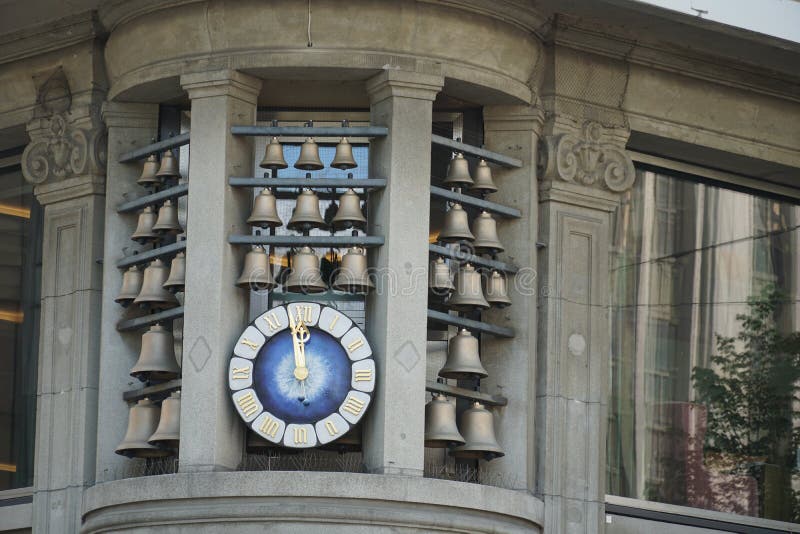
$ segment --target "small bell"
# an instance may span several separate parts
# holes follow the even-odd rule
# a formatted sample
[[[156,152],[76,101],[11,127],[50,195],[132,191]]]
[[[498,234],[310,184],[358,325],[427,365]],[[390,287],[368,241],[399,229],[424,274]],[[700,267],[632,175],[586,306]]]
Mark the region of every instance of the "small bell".
[[[269,188],[264,188],[254,201],[252,211],[246,222],[250,225],[263,228],[270,228],[279,227],[283,224],[277,212],[276,198]]]
[[[434,393],[431,401],[426,404],[425,409],[425,424],[424,439],[425,447],[434,448],[440,448],[451,447],[457,445],[463,445],[465,441],[458,430],[456,422],[456,407],[455,403],[451,402],[443,395]]]
[[[177,234],[183,231],[178,220],[178,214],[177,207],[171,200],[167,199],[159,209],[157,221],[153,227],[153,231],[160,233]]]
[[[473,241],[474,237],[469,227],[468,220],[468,214],[458,203],[454,203],[446,213],[443,227],[438,236],[439,241],[446,242]]]
[[[144,271],[142,288],[133,303],[144,305],[149,305],[155,307],[167,308],[179,305],[175,296],[163,287],[169,275],[169,270],[161,259],[154,259]]]
[[[429,291],[436,295],[446,295],[454,290],[450,268],[446,263],[442,257],[438,257],[430,263],[429,276]]]
[[[180,374],[180,368],[177,363],[174,350],[174,340],[172,332],[159,324],[154,324],[142,336],[140,355],[135,365],[129,374],[143,382],[150,380],[162,381],[177,378]]]
[[[243,270],[235,285],[243,289],[264,290],[273,290],[277,285],[273,277],[269,261],[269,257],[263,247],[259,245],[254,245],[245,257]]]
[[[353,156],[352,150],[352,146],[346,137],[342,137],[340,141],[337,145],[334,159],[330,165],[331,167],[343,170],[351,169],[357,167],[357,164]]]
[[[319,156],[319,147],[312,137],[308,137],[302,145],[300,150],[300,154],[298,159],[294,165],[294,167],[301,170],[312,171],[323,169],[324,166]]]
[[[172,259],[168,278],[162,286],[173,293],[184,291],[185,281],[185,253],[181,251]]]
[[[470,311],[476,308],[488,309],[489,305],[484,297],[481,284],[481,274],[470,264],[465,264],[456,273],[456,288],[449,300],[444,304],[453,309],[459,311]]]
[[[160,169],[156,172],[156,176],[163,179],[166,178],[180,178],[180,173],[177,160],[171,150],[166,150],[162,155]]]
[[[446,363],[438,373],[440,377],[456,379],[484,378],[489,375],[482,365],[479,354],[479,342],[467,329],[461,329],[458,334],[449,340],[448,347],[448,353]]]
[[[363,228],[367,221],[361,209],[360,198],[352,188],[348,188],[339,198],[339,206],[335,216],[333,217],[332,222],[335,229],[340,230],[354,227],[359,228]]]
[[[503,308],[510,305],[511,301],[508,295],[507,284],[507,280],[504,275],[497,271],[493,271],[486,283],[486,287],[484,292],[487,302],[491,305],[499,308]]]
[[[476,167],[474,182],[470,189],[485,194],[496,192],[498,189],[493,181],[491,169],[484,159],[481,159]]]
[[[155,175],[159,168],[159,163],[155,154],[151,154],[146,160],[143,166],[142,174],[137,181],[137,183],[145,187],[149,187],[160,183],[160,179]]]
[[[161,412],[158,426],[154,434],[151,435],[148,441],[150,444],[172,449],[177,449],[179,445],[180,415],[181,403],[180,398],[181,394],[180,390],[176,390],[167,398],[161,403]]]
[[[299,251],[295,253],[292,259],[291,268],[289,275],[283,285],[283,289],[288,292],[303,293],[318,293],[326,291],[327,287],[322,279],[319,264],[319,259],[310,247],[302,247]]]
[[[471,407],[462,413],[459,428],[465,440],[465,444],[457,447],[450,451],[451,455],[461,458],[490,460],[501,457],[505,454],[496,439],[493,423],[493,414],[480,403],[475,401]]]
[[[142,287],[143,275],[136,265],[132,265],[123,275],[122,287],[119,294],[114,301],[126,307],[131,303],[132,303],[139,293]]]
[[[146,206],[139,215],[136,229],[131,236],[131,239],[141,244],[156,240],[160,237],[153,229],[154,226],[157,220],[157,215],[151,206]]]
[[[366,294],[369,290],[374,288],[374,283],[370,280],[367,268],[367,258],[365,252],[359,248],[352,248],[344,255],[338,275],[332,285],[333,289],[350,293],[362,294]]]
[[[472,186],[473,180],[470,175],[468,162],[461,153],[457,153],[455,157],[450,162],[446,178],[444,179],[443,184],[452,187]]]
[[[472,226],[472,232],[475,237],[473,244],[474,248],[479,252],[488,253],[492,254],[503,251],[504,248],[498,237],[495,219],[487,211],[482,211],[479,216],[474,219]]]
[[[170,456],[170,452],[151,444],[147,441],[157,429],[160,415],[160,408],[147,398],[140,400],[134,405],[130,407],[128,427],[125,437],[115,450],[117,454],[129,457],[152,458]]]
[[[294,210],[292,216],[287,225],[288,229],[296,231],[305,231],[314,228],[322,228],[328,226],[320,212],[318,196],[311,190],[305,188],[297,198]]]
[[[277,137],[273,136],[268,144],[267,144],[264,157],[259,165],[260,167],[273,170],[280,169],[284,169],[288,167],[288,165],[284,158],[282,145],[278,141]]]

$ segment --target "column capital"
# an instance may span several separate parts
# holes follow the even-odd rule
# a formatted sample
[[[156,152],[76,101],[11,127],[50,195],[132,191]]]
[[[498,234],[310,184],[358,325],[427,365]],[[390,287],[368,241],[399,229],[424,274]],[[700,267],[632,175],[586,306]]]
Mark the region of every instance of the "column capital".
[[[158,118],[159,112],[157,104],[152,104],[121,102],[106,102],[102,105],[101,112],[101,117],[107,128],[119,127],[130,128],[143,128],[156,130],[158,125]]]
[[[256,104],[262,83],[259,79],[232,69],[223,69],[223,70],[200,72],[181,75],[180,81],[181,85],[187,92],[191,100],[202,98],[221,96],[230,96],[251,104]]]
[[[444,84],[444,77],[439,74],[434,74],[388,69],[366,81],[366,89],[372,105],[394,96],[424,100],[433,101]]]

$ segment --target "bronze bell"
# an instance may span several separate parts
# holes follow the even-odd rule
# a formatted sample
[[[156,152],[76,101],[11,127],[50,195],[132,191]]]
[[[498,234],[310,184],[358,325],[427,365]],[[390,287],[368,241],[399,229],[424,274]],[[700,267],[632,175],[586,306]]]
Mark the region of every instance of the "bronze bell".
[[[333,289],[351,293],[364,294],[374,287],[374,283],[370,280],[367,268],[367,259],[365,251],[355,247],[348,250],[348,252],[344,255],[338,275],[332,285]]]
[[[155,175],[159,168],[159,163],[155,154],[151,154],[146,160],[143,166],[142,173],[137,182],[140,185],[147,187],[160,183],[160,179]]]
[[[346,137],[342,137],[336,148],[335,156],[330,166],[337,169],[346,170],[356,168],[357,164],[353,156],[352,150],[352,146]]]
[[[142,336],[140,355],[135,365],[130,371],[130,375],[142,381],[155,380],[161,381],[174,379],[180,376],[180,368],[177,363],[174,350],[174,340],[172,332],[159,324],[154,324]]]
[[[472,232],[475,237],[473,245],[478,252],[489,253],[493,254],[505,250],[498,237],[496,223],[495,219],[487,211],[482,211],[479,216],[473,220],[472,228]]]
[[[295,253],[292,259],[290,273],[283,285],[283,289],[288,292],[307,293],[319,293],[327,290],[327,286],[322,279],[319,264],[319,259],[310,247],[303,247]]]
[[[172,152],[172,150],[167,149],[162,155],[160,167],[156,174],[157,177],[162,178],[180,178],[180,173],[177,159]]]
[[[139,215],[136,229],[131,236],[131,239],[140,243],[147,243],[147,242],[156,240],[160,237],[153,229],[154,226],[157,220],[157,215],[151,206],[146,206]]]
[[[115,298],[115,302],[119,303],[124,306],[128,306],[137,296],[141,289],[143,279],[143,275],[136,265],[132,265],[123,275],[122,286],[119,295]]]
[[[452,309],[460,311],[470,311],[476,308],[488,309],[489,305],[484,297],[481,284],[481,275],[472,265],[467,263],[458,270],[455,277],[455,283],[456,289],[445,304]]]
[[[461,416],[459,428],[465,440],[465,444],[457,447],[450,451],[451,455],[461,458],[490,460],[501,457],[505,454],[496,439],[493,423],[493,414],[480,403],[475,401],[471,407],[463,412]]]
[[[130,406],[128,427],[125,437],[115,450],[117,454],[129,457],[152,458],[170,456],[170,452],[151,444],[147,441],[157,429],[161,409],[148,398],[140,399],[134,406]]]
[[[324,166],[319,156],[319,147],[312,137],[308,137],[301,146],[299,158],[294,165],[294,167],[301,170],[312,171],[323,169]]]
[[[183,231],[178,220],[178,215],[177,206],[168,198],[160,208],[159,208],[157,221],[153,227],[153,231],[160,233],[178,234]]]
[[[430,263],[429,274],[429,291],[434,294],[439,295],[448,295],[454,288],[450,268],[445,262],[442,257],[438,257]]]
[[[439,234],[438,239],[444,242],[473,241],[474,237],[469,227],[468,220],[468,214],[458,203],[454,203],[446,213],[443,227]]]
[[[484,292],[486,300],[491,305],[499,308],[503,308],[510,305],[511,301],[508,295],[507,284],[507,279],[503,274],[493,270],[486,283],[486,287]]]
[[[478,339],[465,329],[461,329],[458,334],[449,340],[448,347],[448,353],[446,363],[438,373],[441,378],[466,379],[477,377],[482,378],[488,377],[488,373],[482,365],[479,354],[479,344]]]
[[[174,293],[183,291],[185,284],[185,253],[181,251],[176,254],[171,263],[168,279],[164,282],[163,287],[168,290]]]
[[[273,136],[270,141],[266,146],[264,157],[259,165],[260,167],[273,170],[280,169],[284,169],[288,167],[288,165],[284,158],[282,145],[278,141],[277,137]]]
[[[339,230],[354,227],[362,228],[367,222],[361,209],[361,200],[359,196],[352,188],[349,188],[340,196],[338,209],[332,220],[333,227]]]
[[[465,441],[458,429],[456,422],[456,406],[454,402],[450,402],[444,395],[434,393],[431,401],[426,404],[425,409],[425,424],[424,439],[425,447],[434,448],[442,448],[465,444]]]
[[[470,189],[485,194],[496,192],[498,189],[493,181],[491,169],[484,159],[481,159],[476,167],[475,172],[474,182]]]
[[[268,255],[262,246],[258,245],[254,245],[246,255],[242,272],[235,285],[243,289],[266,290],[273,290],[277,285],[273,277]]]
[[[158,426],[154,434],[151,435],[148,441],[151,444],[172,449],[177,449],[179,445],[180,416],[181,402],[180,397],[181,393],[180,390],[176,390],[167,398],[161,403],[161,412]]]
[[[310,190],[305,188],[297,198],[294,210],[292,216],[287,225],[288,230],[302,231],[314,228],[321,228],[327,226],[325,221],[320,212],[318,195]]]
[[[263,228],[279,227],[283,224],[278,214],[276,204],[276,198],[269,188],[264,188],[254,201],[252,211],[246,222],[250,225]]]
[[[443,184],[452,187],[472,186],[473,180],[470,175],[468,162],[461,153],[457,153],[455,157],[450,162],[446,178],[444,179]]]
[[[163,287],[169,275],[169,270],[161,259],[154,259],[144,271],[142,288],[133,303],[163,308],[176,306],[179,304],[175,296]]]

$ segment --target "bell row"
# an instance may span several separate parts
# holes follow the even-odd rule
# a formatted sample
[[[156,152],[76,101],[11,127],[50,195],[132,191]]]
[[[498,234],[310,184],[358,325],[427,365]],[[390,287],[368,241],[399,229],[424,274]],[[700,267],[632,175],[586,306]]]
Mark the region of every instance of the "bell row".
[[[286,226],[291,230],[304,232],[317,228],[327,228],[332,226],[337,230],[341,230],[353,228],[363,228],[367,221],[362,211],[360,197],[352,188],[348,188],[340,197],[337,211],[330,224],[322,216],[319,205],[319,199],[316,193],[309,189],[305,189],[298,195],[292,215]],[[269,188],[264,188],[260,194],[256,196],[251,213],[246,222],[252,226],[263,228],[273,228],[283,226],[283,221],[278,216],[276,198]]]
[[[446,296],[445,305],[456,311],[471,311],[477,309],[487,309],[492,306],[502,308],[511,305],[506,276],[500,272],[493,269],[486,278],[482,283],[483,276],[469,263],[462,265],[455,274],[455,285],[453,282],[450,268],[440,256],[430,264],[428,286],[430,292],[435,295]]]
[[[444,185],[455,188],[467,188],[483,195],[496,192],[498,189],[493,180],[491,168],[484,159],[480,159],[475,169],[474,179],[470,172],[468,160],[461,153],[457,153],[454,158],[450,161],[446,177],[443,181]]]
[[[170,456],[176,454],[179,444],[181,391],[177,390],[162,402],[160,406],[147,398],[142,399],[130,407],[127,431],[122,441],[115,450],[116,453],[130,458],[156,458]]]
[[[161,259],[155,259],[141,272],[136,264],[128,268],[123,275],[122,287],[115,301],[125,307],[133,303],[146,307],[161,308],[170,308],[180,305],[174,293],[183,291],[185,284],[185,256],[184,252],[178,252],[172,260],[169,269]]]
[[[156,155],[152,154],[144,161],[142,172],[136,183],[150,189],[152,189],[171,181],[175,181],[181,178],[178,161],[171,150],[167,150],[162,155],[160,163]]]
[[[168,199],[160,206],[157,213],[152,206],[147,206],[140,212],[137,223],[137,227],[131,237],[132,240],[141,244],[157,241],[167,235],[174,235],[182,233],[184,231],[178,219],[178,213],[177,206],[172,200]]]
[[[293,164],[296,169],[311,171],[322,170],[325,166],[319,157],[319,147],[312,137],[307,137],[301,146],[298,160]],[[277,137],[272,137],[265,150],[265,154],[259,166],[273,171],[287,168],[288,165],[284,157],[283,147],[278,141]],[[342,137],[336,148],[335,156],[331,163],[330,167],[342,170],[349,170],[357,167],[357,163],[353,157],[352,146],[346,137]]]
[[[504,456],[504,452],[497,441],[494,429],[493,414],[481,403],[476,401],[472,403],[470,407],[462,413],[458,425],[456,421],[456,404],[443,395],[434,393],[431,401],[426,404],[425,411],[425,430],[424,439],[425,447],[432,448],[450,448],[449,454],[458,458],[490,460]]]
[[[473,220],[472,227],[470,227],[467,213],[459,203],[453,203],[445,215],[445,220],[441,231],[438,236],[439,241],[447,243],[469,242],[478,253],[496,254],[505,250],[498,237],[496,221],[489,212],[483,211]]]

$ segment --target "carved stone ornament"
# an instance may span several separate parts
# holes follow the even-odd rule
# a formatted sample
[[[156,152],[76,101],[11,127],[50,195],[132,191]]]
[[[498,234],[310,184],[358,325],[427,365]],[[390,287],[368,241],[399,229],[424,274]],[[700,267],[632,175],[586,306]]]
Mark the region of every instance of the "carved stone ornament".
[[[584,124],[579,134],[564,133],[545,137],[539,152],[540,157],[539,161],[540,173],[544,180],[558,180],[591,186],[597,185],[615,192],[621,192],[630,188],[636,179],[633,163],[622,147],[607,141],[606,129],[599,123],[590,120]]]

